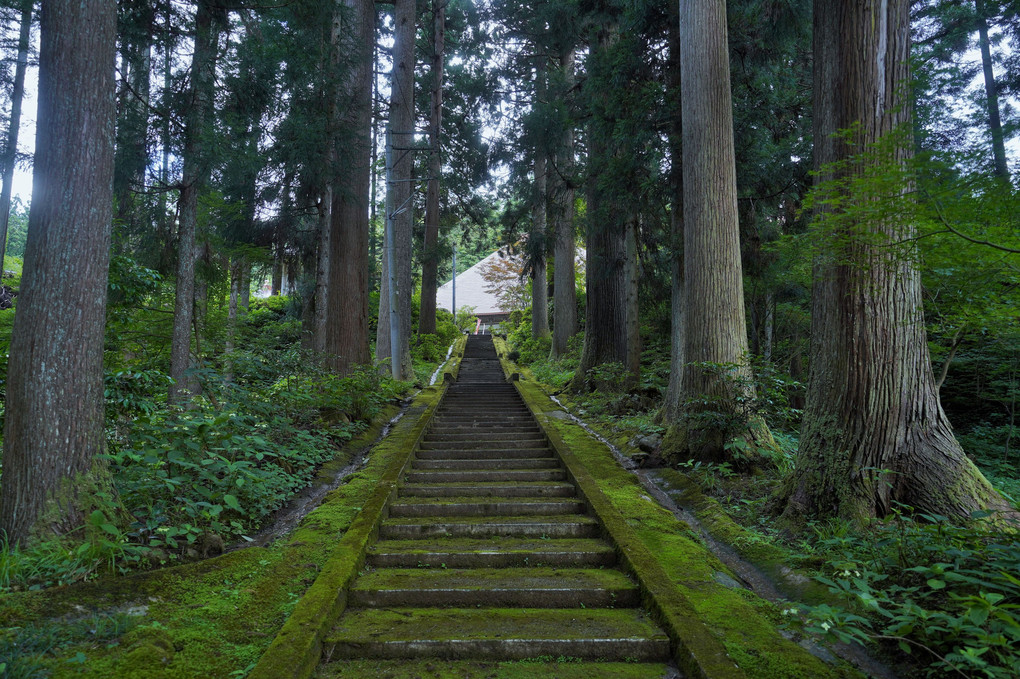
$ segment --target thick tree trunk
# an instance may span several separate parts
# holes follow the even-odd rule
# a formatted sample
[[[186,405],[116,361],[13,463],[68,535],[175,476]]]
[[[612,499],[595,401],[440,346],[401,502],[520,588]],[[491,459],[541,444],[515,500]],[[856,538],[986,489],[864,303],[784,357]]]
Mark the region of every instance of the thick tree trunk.
[[[584,244],[586,248],[585,277],[586,314],[584,326],[584,346],[580,356],[580,363],[569,387],[577,391],[595,388],[620,388],[623,384],[592,380],[589,372],[592,368],[611,363],[627,367],[627,296],[629,288],[627,277],[627,222],[630,217],[613,184],[618,179],[610,170],[616,155],[624,151],[615,138],[613,120],[607,119],[608,105],[600,100],[606,96],[605,90],[590,93],[593,104],[586,137],[589,149],[588,204]],[[599,29],[594,51],[589,58],[590,83],[608,81],[608,70],[613,68],[608,53],[617,41],[617,30],[614,24]]]
[[[680,38],[683,135],[684,280],[686,289],[684,364],[680,370],[682,420],[673,422],[665,444],[669,458],[684,460],[689,458],[730,462],[741,468],[761,464],[754,444],[734,453],[725,448],[732,439],[768,439],[760,422],[750,425],[750,415],[742,404],[750,393],[746,366],[747,343],[739,235],[725,1],[698,2],[688,0],[681,4]]]
[[[79,527],[90,504],[97,502],[97,493],[110,491],[99,455],[104,451],[103,350],[111,224],[115,126],[115,4],[92,2],[84,3],[43,4],[33,194],[24,269],[9,358],[0,517],[0,527],[12,545]]]
[[[199,0],[195,20],[195,44],[191,73],[191,104],[188,111],[183,154],[184,169],[179,201],[178,259],[170,376],[174,380],[169,389],[169,401],[176,403],[186,400],[188,393],[195,393],[198,387],[197,382],[189,373],[193,366],[191,355],[191,334],[194,315],[195,293],[195,265],[200,253],[196,245],[198,198],[207,181],[209,171],[204,140],[205,132],[213,113],[213,99],[215,80],[215,67],[218,38],[218,23],[214,18],[215,9],[208,0]]]
[[[682,414],[682,401],[681,378],[685,361],[684,350],[685,338],[684,333],[685,325],[684,320],[686,304],[683,270],[683,183],[682,160],[682,116],[679,106],[673,106],[674,116],[668,128],[668,142],[671,166],[669,178],[670,186],[670,251],[672,284],[671,295],[671,341],[670,376],[662,408],[657,419],[662,422],[674,422],[679,420]],[[679,99],[681,94],[680,38],[679,23],[679,4],[671,3],[672,10],[670,16],[669,45],[669,66],[666,82],[670,96]]]
[[[536,148],[534,164],[534,190],[532,208],[532,232],[531,255],[533,259],[532,272],[532,337],[536,339],[549,336],[548,295],[546,247],[546,221],[548,200],[547,185],[547,164],[544,150]],[[540,70],[539,78],[545,77]],[[537,249],[534,243],[538,243]]]
[[[989,127],[991,133],[994,163],[994,172],[997,177],[1008,178],[1009,174],[1005,151],[998,96],[998,89],[994,74],[988,32],[988,16],[984,0],[976,0],[977,22],[979,37],[979,46],[982,59],[983,77],[985,87]]]
[[[372,95],[376,14],[374,3],[369,0],[346,0],[353,26],[343,32],[349,42],[345,42],[347,53],[356,55],[357,59],[346,86],[345,96],[350,104],[345,112],[347,125],[355,132],[346,155],[345,169],[333,192],[330,243],[328,308],[324,348],[331,370],[340,375],[349,373],[354,366],[369,364],[371,360],[368,299],[369,289],[369,213],[373,112]]]
[[[122,15],[120,25],[123,80],[120,96],[114,181],[114,193],[116,201],[116,218],[134,233],[141,223],[136,205],[136,193],[144,186],[147,161],[147,143],[152,41],[153,5],[146,0],[132,0],[121,4]]]
[[[912,242],[913,226],[894,219],[850,222],[849,216],[816,262],[812,295],[811,371],[803,430],[785,516],[795,523],[811,517],[840,517],[855,520],[888,514],[899,502],[936,514],[967,517],[974,509],[1007,507],[962,451],[941,408],[931,368],[922,314],[920,281],[914,254],[887,247],[886,242]],[[815,164],[823,179],[832,178],[831,163],[848,159],[911,121],[903,93],[909,91],[909,0],[852,0],[838,4],[815,0],[814,130]],[[842,165],[843,178],[868,171],[864,161]],[[906,145],[898,150],[895,160],[906,161],[911,151]],[[854,129],[853,138],[837,137],[836,131]]]
[[[314,321],[312,331],[312,350],[318,354],[322,354],[326,351],[327,341],[327,330],[329,314],[329,288],[332,224],[332,187],[326,187],[319,199],[319,216],[317,230],[317,244],[315,253],[314,308]]]
[[[241,259],[239,264],[240,268],[240,279],[239,302],[240,309],[245,312],[250,311],[251,275],[251,264],[246,254]]]
[[[554,358],[564,355],[568,348],[568,340],[578,331],[575,273],[574,190],[573,186],[574,150],[574,129],[568,124],[560,141],[560,145],[555,154],[555,169],[549,177],[552,191],[552,208],[554,238],[554,270],[553,337],[550,356]],[[575,50],[571,48],[560,55],[560,96],[567,98],[574,81]]]
[[[448,0],[433,0],[434,28],[434,44],[432,68],[432,81],[429,134],[430,146],[428,161],[428,182],[427,186],[421,298],[419,321],[419,334],[436,333],[436,305],[437,273],[440,256],[439,237],[440,197],[440,176],[442,168],[440,145],[442,114],[445,29],[445,16]]]
[[[241,258],[235,258],[230,261],[229,269],[230,285],[224,358],[223,380],[228,384],[233,382],[233,353],[235,349],[235,340],[237,324],[239,295],[241,286]]]
[[[627,352],[626,370],[635,381],[640,377],[640,367],[642,346],[640,332],[639,295],[639,281],[641,274],[641,266],[639,256],[639,218],[635,215],[626,224],[627,231],[625,237],[626,246],[625,265],[626,299],[627,317],[626,330]]]
[[[388,214],[393,223],[392,241],[385,242],[385,248],[392,248],[392,258],[394,271],[390,272],[387,262],[389,252],[384,252],[383,293],[380,297],[379,339],[377,343],[377,360],[382,361],[390,357],[391,373],[395,379],[412,380],[413,374],[410,353],[412,277],[413,204],[412,193],[413,152],[415,120],[414,109],[414,70],[415,0],[395,0],[394,62],[389,125],[389,140],[392,150],[391,181],[387,187]],[[390,300],[396,300],[397,332],[392,337],[382,338],[390,333]],[[396,282],[396,291],[391,290],[388,278]]]
[[[0,270],[3,269],[9,223],[13,176],[16,164],[21,112],[25,89],[25,77],[28,61],[34,0],[23,0],[21,10],[21,21],[18,45],[17,62],[11,97],[11,112],[7,138],[3,158],[3,177],[0,192]]]

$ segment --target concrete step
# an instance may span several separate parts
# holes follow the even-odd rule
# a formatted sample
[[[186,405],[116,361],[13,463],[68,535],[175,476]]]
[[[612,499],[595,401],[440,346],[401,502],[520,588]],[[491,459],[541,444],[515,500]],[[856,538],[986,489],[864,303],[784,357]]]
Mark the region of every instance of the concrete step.
[[[571,497],[577,494],[575,487],[570,483],[548,482],[518,483],[512,482],[481,483],[470,482],[466,483],[430,484],[415,484],[407,483],[401,486],[398,492],[399,497],[463,497],[467,496],[480,497]]]
[[[510,481],[524,482],[547,481],[563,481],[567,479],[565,470],[561,469],[541,470],[515,470],[439,471],[435,470],[427,471],[412,471],[406,474],[405,481],[409,483],[439,483],[462,482],[487,482]]]
[[[350,608],[323,642],[324,656],[336,658],[425,658],[495,660],[523,659],[544,656],[647,662],[665,662],[670,656],[669,641],[663,632],[643,614],[634,609],[419,609],[402,608],[364,609]]]
[[[436,437],[440,440],[432,440],[432,436],[427,436],[420,445],[420,449],[424,450],[449,449],[475,449],[498,448],[533,448],[540,447],[545,444],[546,439],[537,437],[512,439],[492,439],[480,435],[476,437],[462,440],[441,440],[446,437]]]
[[[551,457],[539,458],[491,459],[423,459],[415,460],[412,465],[412,469],[431,470],[445,469],[450,470],[510,469],[555,469],[561,466],[559,459]]]
[[[429,431],[433,432],[455,434],[476,434],[481,432],[504,433],[542,433],[542,429],[532,422],[510,422],[496,421],[483,423],[479,422],[452,423],[440,421],[435,421]]]
[[[613,547],[601,539],[562,539],[508,538],[498,537],[485,539],[471,538],[450,538],[442,540],[381,540],[368,550],[367,563],[374,567],[412,568],[435,567],[462,568],[492,568],[553,566],[564,567],[609,567],[617,564],[617,556]]]
[[[634,607],[640,604],[639,591],[635,583],[622,573],[612,569],[590,569],[539,567],[529,568],[496,568],[463,569],[440,568],[387,569],[376,570],[360,577],[350,592],[349,605],[356,607],[469,607],[592,608]]]
[[[431,443],[436,442],[449,442],[454,443],[483,441],[487,442],[500,441],[520,442],[524,441],[545,442],[546,438],[542,432],[527,432],[521,431],[501,432],[488,429],[479,429],[478,431],[458,432],[443,429],[438,431],[434,430],[427,433],[425,440]],[[506,446],[510,448],[519,446]]]
[[[514,449],[492,448],[481,450],[459,449],[435,450],[420,450],[415,453],[416,460],[459,460],[470,459],[475,460],[492,459],[505,460],[539,458],[548,457],[550,453],[550,447],[536,447],[534,448],[518,448]]]
[[[392,503],[389,508],[389,517],[444,517],[451,516],[464,517],[468,516],[485,517],[537,516],[545,516],[583,513],[587,509],[581,500],[572,498],[524,498],[513,500],[494,500],[490,498],[464,498],[403,498]]]
[[[498,536],[525,538],[529,537],[546,538],[594,538],[600,536],[600,527],[594,518],[583,515],[565,515],[561,516],[471,517],[390,518],[383,522],[379,530],[380,539],[420,539],[432,537],[464,537],[487,538]]]

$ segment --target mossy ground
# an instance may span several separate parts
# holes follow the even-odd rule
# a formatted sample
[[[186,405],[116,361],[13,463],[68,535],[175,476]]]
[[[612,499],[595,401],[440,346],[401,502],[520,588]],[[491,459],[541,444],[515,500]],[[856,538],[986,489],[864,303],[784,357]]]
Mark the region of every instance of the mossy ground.
[[[27,633],[48,636],[49,630],[83,618],[130,614],[134,629],[118,637],[99,641],[90,635],[67,639],[38,658],[39,668],[55,677],[114,677],[121,679],[184,679],[242,676],[262,655],[305,590],[310,586],[340,537],[349,528],[388,465],[389,458],[381,446],[373,452],[364,468],[351,476],[302,521],[289,537],[267,548],[246,548],[204,561],[62,588],[9,594],[0,599],[0,634],[7,636]],[[375,438],[386,418],[349,445],[332,466],[344,466],[352,453]]]
[[[675,675],[665,664],[637,663],[602,663],[582,662],[572,658],[552,657],[510,662],[443,661],[411,661],[369,660],[340,661],[321,665],[315,676],[318,679],[449,679],[659,679]]]
[[[650,497],[634,476],[623,470],[608,448],[578,426],[558,418],[547,418],[547,425],[554,427],[564,442],[579,459],[615,508],[622,514],[625,522],[654,555],[671,582],[691,604],[698,618],[724,646],[728,654],[748,676],[765,679],[851,676],[855,673],[848,668],[829,666],[792,641],[784,637],[779,628],[782,621],[779,608],[747,590],[728,587],[718,574],[728,574],[728,570],[702,543],[693,530]],[[524,381],[521,392],[538,412],[555,409],[536,382]]]

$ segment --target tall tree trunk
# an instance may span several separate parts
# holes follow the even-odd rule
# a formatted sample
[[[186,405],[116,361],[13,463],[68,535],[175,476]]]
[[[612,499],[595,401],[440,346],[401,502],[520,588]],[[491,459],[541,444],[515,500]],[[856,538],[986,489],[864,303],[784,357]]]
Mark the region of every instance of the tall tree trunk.
[[[536,148],[534,163],[534,188],[532,200],[532,233],[530,246],[532,261],[532,337],[535,339],[549,337],[548,295],[546,244],[546,223],[548,199],[547,184],[547,163],[544,149]],[[540,69],[538,78],[544,78],[544,69]]]
[[[16,164],[22,102],[24,98],[25,82],[29,51],[34,0],[23,0],[21,8],[21,20],[18,45],[17,62],[11,97],[11,113],[6,144],[4,149],[2,189],[0,189],[0,271],[2,271],[9,225],[10,207],[14,172]]]
[[[394,379],[407,380],[413,379],[410,350],[411,316],[413,210],[412,191],[413,152],[415,120],[414,109],[414,74],[415,0],[395,0],[393,70],[389,127],[389,141],[392,151],[391,181],[387,187],[388,214],[392,222],[392,241],[385,242],[385,248],[392,248],[393,272],[384,264],[383,288],[385,293],[380,296],[379,339],[377,343],[377,359],[381,361],[390,358],[391,371]],[[396,303],[397,331],[384,342],[382,335],[390,333],[390,311],[391,299]],[[387,276],[396,283],[396,290],[390,290]],[[384,262],[389,258],[384,254]]]
[[[332,215],[332,188],[328,185],[323,191],[319,201],[319,215],[317,229],[314,293],[314,322],[312,332],[312,350],[318,354],[325,353],[327,342],[327,328],[329,313],[329,281],[330,271]]]
[[[354,366],[367,364],[371,361],[368,299],[369,285],[369,198],[372,168],[371,164],[373,113],[372,99],[376,13],[374,3],[369,0],[345,0],[353,25],[342,33],[349,37],[344,49],[347,53],[356,55],[357,60],[345,85],[345,98],[350,103],[345,113],[345,125],[355,133],[345,156],[345,168],[332,194],[332,226],[330,241],[328,309],[325,349],[332,371],[341,375],[349,373]]]
[[[122,16],[120,24],[123,83],[121,91],[114,179],[114,193],[116,201],[116,218],[134,233],[140,224],[135,195],[145,182],[145,172],[148,160],[147,149],[151,59],[153,32],[154,6],[146,0],[133,0],[121,3]]]
[[[241,271],[242,258],[237,257],[230,259],[229,268],[229,274],[230,284],[224,358],[224,365],[223,376],[224,382],[229,383],[233,382],[233,354],[235,347],[235,341],[238,313],[238,305],[242,278]]]
[[[421,298],[419,329],[420,334],[436,333],[436,298],[438,265],[440,258],[439,235],[440,200],[440,177],[442,169],[442,159],[440,151],[440,139],[442,116],[445,30],[445,16],[448,0],[433,0],[434,32],[430,118],[429,129],[430,149],[428,159],[428,182],[427,186]]]
[[[743,468],[760,464],[753,445],[735,455],[725,448],[732,439],[762,438],[768,441],[760,422],[752,428],[742,402],[750,395],[747,367],[734,367],[745,363],[748,348],[742,282],[725,1],[686,1],[681,4],[680,37],[683,137],[684,279],[686,289],[684,365],[681,369],[680,392],[684,416],[673,422],[664,445],[669,458],[727,461]]]
[[[36,152],[34,163],[33,200],[26,247],[25,265],[9,356],[2,484],[0,491],[0,526],[13,546],[35,536],[44,537],[78,527],[99,492],[109,492],[108,478],[98,456],[104,451],[103,350],[111,227],[115,124],[115,4],[106,2],[42,4]]]
[[[944,516],[968,516],[974,509],[1007,507],[958,445],[940,404],[931,367],[921,304],[921,286],[914,252],[903,252],[886,244],[913,242],[914,226],[894,218],[847,217],[816,262],[813,281],[811,361],[807,405],[795,472],[788,486],[787,518],[798,523],[810,517],[841,517],[852,520],[885,515],[899,503]],[[850,0],[838,4],[816,0],[814,16],[814,147],[819,179],[849,180],[868,171],[868,160],[845,162],[884,137],[910,123],[910,113],[903,96],[909,82],[909,0]],[[895,151],[894,162],[906,162],[912,150],[906,144]],[[853,139],[836,135],[837,131],[854,129]],[[847,195],[847,203],[874,199]],[[839,170],[832,170],[832,163],[844,161]]]
[[[241,257],[240,265],[240,279],[239,302],[240,308],[245,312],[250,311],[251,275],[251,263],[247,255]]]
[[[639,294],[639,281],[641,274],[641,265],[639,257],[639,228],[640,218],[636,215],[627,221],[625,240],[626,244],[625,265],[626,302],[627,314],[626,332],[627,350],[625,367],[628,373],[637,379],[640,374],[641,351],[642,347],[640,333]]]
[[[568,348],[568,340],[578,331],[575,273],[574,190],[573,186],[574,152],[574,131],[571,122],[562,130],[562,137],[555,154],[555,169],[549,178],[552,192],[554,243],[554,274],[553,337],[550,354],[553,359],[564,355]],[[560,55],[559,96],[568,97],[574,81],[575,50],[572,46]]]
[[[976,0],[977,24],[979,36],[979,44],[982,60],[983,74],[986,96],[989,127],[991,133],[994,163],[994,174],[1001,178],[1008,178],[1009,174],[1004,144],[1004,140],[999,108],[998,91],[993,69],[988,32],[988,16],[984,0]]]
[[[195,22],[195,43],[191,72],[190,105],[187,113],[183,157],[184,167],[179,201],[178,258],[170,375],[173,381],[169,389],[169,402],[178,403],[197,390],[197,381],[189,373],[193,366],[191,358],[191,333],[194,315],[195,289],[195,265],[200,253],[196,245],[198,199],[208,179],[209,171],[206,146],[204,138],[213,114],[216,54],[219,34],[219,23],[213,15],[218,11],[209,0],[198,0]]]
[[[685,361],[684,347],[685,341],[685,318],[686,302],[683,269],[683,243],[684,239],[683,218],[682,127],[681,106],[674,106],[667,137],[671,167],[669,176],[670,202],[670,245],[669,249],[671,264],[671,339],[670,376],[662,408],[657,419],[663,422],[676,422],[682,415],[683,394],[681,388],[681,378]],[[669,59],[666,77],[667,94],[672,98],[679,99],[681,95],[681,76],[679,14],[679,3],[670,3]]]

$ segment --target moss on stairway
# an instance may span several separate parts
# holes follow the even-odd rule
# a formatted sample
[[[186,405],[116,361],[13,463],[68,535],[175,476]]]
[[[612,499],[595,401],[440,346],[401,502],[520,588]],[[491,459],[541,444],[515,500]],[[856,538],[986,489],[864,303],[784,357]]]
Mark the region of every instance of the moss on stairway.
[[[745,589],[731,587],[732,574],[701,542],[693,530],[648,496],[636,478],[622,468],[607,447],[574,423],[547,414],[561,409],[549,399],[536,382],[526,379],[518,383],[522,395],[550,434],[554,444],[565,446],[582,466],[580,473],[599,489],[619,515],[620,529],[632,532],[651,553],[668,580],[660,586],[674,589],[687,603],[699,621],[690,623],[691,632],[697,634],[694,626],[703,626],[722,644],[730,658],[748,676],[766,679],[856,676],[850,667],[828,665],[782,634],[779,628],[781,616],[778,608]]]

